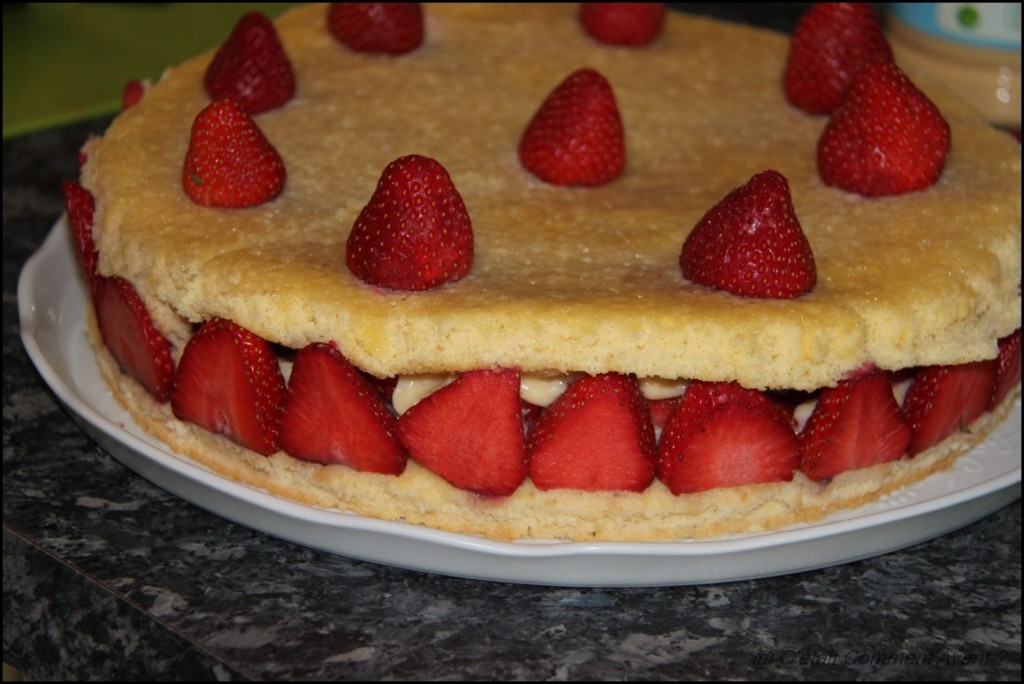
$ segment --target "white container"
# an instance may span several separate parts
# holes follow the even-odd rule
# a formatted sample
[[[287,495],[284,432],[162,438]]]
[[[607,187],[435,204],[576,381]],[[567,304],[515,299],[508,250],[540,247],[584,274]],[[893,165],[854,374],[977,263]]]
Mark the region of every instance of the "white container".
[[[1021,123],[1021,5],[1017,3],[892,3],[887,6],[886,27],[896,63],[908,73],[922,73],[933,77],[974,106],[995,125],[1019,131]]]

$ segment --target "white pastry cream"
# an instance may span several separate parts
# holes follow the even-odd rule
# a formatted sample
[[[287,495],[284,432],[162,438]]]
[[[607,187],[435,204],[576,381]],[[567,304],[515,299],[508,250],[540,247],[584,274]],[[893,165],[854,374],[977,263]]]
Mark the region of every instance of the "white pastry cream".
[[[392,398],[392,403],[397,414],[401,415],[415,404],[455,379],[457,374],[426,373],[399,376]],[[531,404],[542,407],[550,406],[566,389],[576,376],[572,374],[556,373],[522,373],[521,378],[520,395],[523,400]],[[684,393],[688,382],[684,380],[669,380],[661,378],[642,378],[639,382],[641,394],[649,400],[665,399],[680,396]]]

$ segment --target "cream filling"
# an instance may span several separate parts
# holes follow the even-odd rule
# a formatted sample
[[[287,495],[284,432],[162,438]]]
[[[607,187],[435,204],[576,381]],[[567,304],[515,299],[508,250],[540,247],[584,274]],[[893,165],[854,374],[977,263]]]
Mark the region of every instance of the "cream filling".
[[[456,374],[425,373],[399,376],[392,397],[392,404],[397,414],[401,415],[417,403],[439,389],[452,382],[457,376]],[[574,378],[574,374],[552,373],[525,373],[521,375],[520,395],[523,400],[531,404],[542,407],[548,407],[563,394]],[[643,396],[651,401],[681,396],[685,391],[688,381],[659,378],[644,378],[639,381],[640,390]]]
[[[392,396],[392,404],[395,411],[398,415],[402,415],[410,408],[434,392],[452,382],[457,378],[457,374],[424,373],[399,376]]]
[[[459,374],[431,373],[400,375],[392,395],[392,406],[399,416],[434,392],[454,381]],[[574,374],[550,373],[525,373],[521,375],[520,396],[526,402],[545,409],[562,395],[575,378]],[[639,383],[641,394],[647,399],[653,401],[683,396],[690,381],[681,379],[670,380],[663,378],[640,378]],[[797,405],[794,410],[795,431],[799,434],[804,428],[817,403],[813,398]],[[893,394],[899,406],[903,406],[904,400],[911,383],[910,378],[893,384]],[[291,369],[291,361],[281,360],[282,371],[287,379]]]
[[[640,378],[639,383],[641,394],[647,399],[653,401],[678,397],[684,394],[689,383],[687,380],[676,379],[672,380],[663,378],[651,377],[653,378]]]
[[[797,434],[801,433],[814,410],[817,404],[817,399],[811,399],[796,406],[794,412],[795,430]],[[892,389],[894,397],[898,405],[902,408],[904,403],[905,398],[911,384],[911,379],[906,379],[892,384]]]
[[[392,405],[398,415],[404,414],[408,409],[456,379],[457,374],[426,373],[399,376],[392,396]],[[521,376],[520,395],[523,400],[537,406],[546,407],[553,403],[566,389],[573,379],[571,374],[526,373]]]
[[[439,373],[404,374],[399,376],[391,398],[393,407],[397,414],[401,415],[417,403],[456,379],[459,374]],[[521,375],[520,395],[523,400],[531,404],[545,408],[549,406],[562,395],[575,378],[577,374],[563,373],[525,373]],[[651,401],[681,396],[689,383],[684,380],[669,380],[661,378],[644,378],[639,381],[640,390],[643,396]],[[279,364],[286,381],[290,376],[293,363],[291,359],[279,358]]]

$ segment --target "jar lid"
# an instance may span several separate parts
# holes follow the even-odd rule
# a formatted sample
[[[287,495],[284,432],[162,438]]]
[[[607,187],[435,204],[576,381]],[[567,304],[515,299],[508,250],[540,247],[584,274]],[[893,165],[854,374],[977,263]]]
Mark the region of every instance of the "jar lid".
[[[993,49],[1021,51],[1021,3],[890,3],[888,9],[890,15],[915,29],[942,39]]]

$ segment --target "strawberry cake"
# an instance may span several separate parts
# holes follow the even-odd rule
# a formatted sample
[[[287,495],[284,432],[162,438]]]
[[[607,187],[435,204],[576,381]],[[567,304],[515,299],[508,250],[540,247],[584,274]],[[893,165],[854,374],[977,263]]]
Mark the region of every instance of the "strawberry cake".
[[[1020,145],[939,88],[901,70],[869,5],[825,4],[812,8],[792,36],[674,12],[659,4],[349,4],[300,6],[273,22],[257,12],[244,16],[220,47],[166,71],[158,82],[126,88],[125,107],[106,132],[83,146],[81,178],[64,184],[68,215],[93,308],[87,326],[104,378],[140,426],[175,450],[232,479],[306,504],[496,539],[666,541],[777,529],[863,504],[950,466],[1003,420],[1020,394]]]

